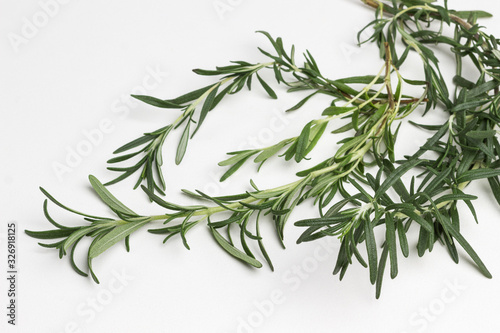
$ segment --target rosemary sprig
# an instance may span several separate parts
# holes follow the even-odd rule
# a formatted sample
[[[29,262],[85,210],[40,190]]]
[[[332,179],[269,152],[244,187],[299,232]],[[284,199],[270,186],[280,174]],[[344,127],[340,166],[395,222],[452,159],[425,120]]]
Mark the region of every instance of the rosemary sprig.
[[[149,199],[167,211],[161,215],[140,215],[120,202],[94,177],[90,176],[91,185],[102,200],[114,213],[114,217],[99,217],[78,212],[63,205],[42,189],[49,200],[66,210],[82,216],[87,224],[75,227],[62,226],[49,216],[47,199],[44,204],[45,216],[56,229],[44,231],[26,231],[30,236],[41,239],[57,239],[55,243],[39,245],[58,249],[61,257],[69,253],[71,264],[79,274],[86,275],[74,262],[73,255],[78,242],[85,236],[94,238],[88,252],[88,269],[94,280],[98,281],[92,269],[92,260],[120,241],[124,241],[128,250],[130,234],[144,226],[162,222],[166,225],[151,229],[151,233],[165,235],[165,241],[178,234],[188,249],[186,233],[197,224],[206,223],[217,244],[232,256],[254,267],[262,267],[261,259],[252,252],[251,241],[257,244],[263,258],[272,269],[273,265],[265,249],[259,225],[265,215],[269,215],[283,246],[284,226],[297,205],[311,197],[319,209],[319,217],[297,221],[294,225],[306,228],[297,242],[307,242],[330,236],[338,237],[341,244],[334,272],[343,278],[354,256],[359,263],[369,269],[370,282],[376,285],[376,298],[380,296],[381,287],[388,260],[391,279],[398,275],[398,251],[405,257],[409,256],[408,235],[412,224],[419,229],[417,247],[419,257],[431,251],[437,241],[446,246],[453,261],[459,262],[457,243],[463,248],[487,278],[492,275],[460,231],[460,218],[457,204],[463,200],[477,221],[472,201],[478,198],[465,192],[472,181],[487,179],[493,194],[500,205],[500,144],[497,139],[500,58],[499,40],[485,33],[475,21],[490,14],[480,11],[459,12],[422,0],[382,1],[364,0],[376,13],[375,20],[369,24],[375,31],[366,41],[376,42],[385,61],[378,74],[332,80],[324,77],[310,52],[306,51],[304,66],[296,66],[294,51],[286,52],[282,40],[263,32],[274,48],[273,53],[261,50],[272,62],[255,64],[239,61],[212,71],[197,70],[197,74],[222,76],[216,83],[173,100],[161,100],[146,96],[135,97],[155,106],[180,109],[183,113],[174,123],[123,146],[118,154],[144,145],[141,150],[111,159],[111,163],[123,161],[140,154],[145,155],[135,167],[114,170],[125,172],[112,182],[117,182],[143,168],[136,188],[146,179],[146,186],[141,186]],[[286,160],[302,161],[325,133],[328,124],[340,118],[349,120],[347,124],[337,128],[332,132],[351,134],[340,141],[340,147],[331,157],[311,168],[298,173],[299,180],[272,189],[260,190],[251,182],[254,189],[235,195],[212,197],[200,192],[183,191],[188,195],[200,200],[200,205],[184,206],[166,201],[156,194],[165,188],[161,173],[161,147],[170,131],[184,124],[184,133],[178,148],[176,162],[180,162],[186,150],[195,111],[202,104],[194,134],[207,115],[224,96],[250,86],[254,73],[271,98],[278,95],[256,72],[263,69],[273,69],[277,83],[284,83],[290,92],[308,90],[313,91],[288,111],[299,109],[315,94],[321,93],[332,97],[321,118],[309,121],[298,135],[265,148],[231,152],[231,157],[218,164],[229,167],[221,180],[225,180],[251,158],[261,166],[265,161],[281,152]],[[430,133],[427,142],[411,155],[401,157],[395,149],[398,131],[402,121],[425,102],[423,114],[442,108],[449,118],[442,124],[412,124]],[[457,69],[453,79],[454,91],[448,87],[432,48],[447,44],[456,60]],[[407,79],[401,74],[409,52],[417,52],[422,60],[424,81]],[[473,82],[462,76],[465,58],[469,58],[478,72]],[[403,95],[408,84],[423,87],[421,96]],[[385,227],[384,237],[377,239],[373,230],[378,226]],[[239,241],[231,239],[231,227],[239,229]],[[446,35],[445,25],[454,25],[454,36]],[[358,246],[363,243],[366,249],[366,260]],[[409,183],[404,181],[404,175],[412,176]],[[160,181],[154,182],[155,172]]]
[[[198,130],[209,112],[215,108],[227,95],[235,94],[246,87],[251,89],[254,76],[256,76],[260,84],[270,97],[276,99],[278,94],[259,76],[258,72],[265,69],[272,69],[277,83],[282,83],[288,86],[288,92],[310,90],[314,91],[286,111],[295,111],[302,107],[310,98],[319,93],[334,97],[331,108],[324,111],[331,116],[337,111],[333,111],[336,102],[353,103],[362,107],[368,106],[373,102],[383,101],[387,97],[379,91],[370,90],[371,85],[382,82],[373,76],[352,77],[335,80],[330,80],[322,76],[315,59],[308,50],[304,55],[305,61],[303,66],[297,66],[295,59],[295,45],[287,52],[280,37],[274,39],[268,32],[258,31],[267,37],[273,47],[275,55],[259,48],[260,52],[273,61],[255,64],[243,61],[233,61],[234,65],[218,67],[214,70],[194,69],[195,74],[209,76],[223,76],[216,83],[169,100],[162,100],[151,96],[133,95],[137,99],[156,107],[171,109],[179,109],[183,112],[173,123],[132,141],[117,149],[114,154],[124,154],[110,159],[108,163],[113,164],[125,161],[140,155],[144,155],[135,165],[128,167],[108,167],[109,170],[123,172],[120,176],[104,185],[113,185],[140,170],[140,175],[133,189],[136,189],[144,180],[149,190],[164,194],[165,183],[161,168],[163,163],[162,154],[163,144],[170,132],[185,123],[183,132],[177,148],[175,163],[180,164],[186,151],[188,142]],[[298,163],[313,149],[313,145],[302,154],[295,154],[298,137],[281,142],[257,158],[257,162],[264,162],[268,154],[291,144],[286,156],[287,161],[294,157]],[[331,117],[330,118],[313,121],[303,129],[319,139]],[[202,104],[194,132],[190,135],[191,128],[197,107]],[[348,84],[371,84],[359,91]],[[229,153],[234,155],[252,156],[251,151]],[[412,105],[420,99],[408,99],[400,102]],[[240,156],[220,164],[225,165],[234,160],[242,161]],[[124,153],[141,146],[143,148],[131,153]],[[226,179],[233,172],[229,172],[222,179]],[[284,79],[291,74],[293,79]],[[218,89],[226,85],[222,92]]]
[[[138,100],[157,107],[169,109],[180,109],[182,113],[174,122],[151,133],[147,133],[115,150],[113,154],[122,154],[107,161],[112,164],[129,160],[139,155],[144,155],[135,165],[127,167],[108,167],[109,170],[121,172],[120,176],[105,184],[112,185],[140,171],[139,177],[134,187],[137,188],[145,179],[147,187],[150,191],[157,191],[162,194],[166,187],[161,167],[163,165],[162,150],[164,142],[171,131],[184,125],[183,133],[177,147],[175,162],[180,164],[186,152],[189,139],[195,135],[209,112],[214,109],[221,100],[228,94],[235,94],[244,88],[245,83],[250,90],[252,78],[255,74],[271,97],[276,98],[274,91],[258,76],[257,72],[274,64],[273,62],[253,64],[237,61],[234,65],[219,67],[215,71],[199,70],[193,70],[199,75],[224,75],[222,79],[211,85],[204,87],[170,100],[163,100],[149,96],[133,95]],[[196,127],[194,118],[196,110],[200,108]],[[133,152],[128,152],[136,148],[140,148]],[[219,91],[224,85],[225,88]]]

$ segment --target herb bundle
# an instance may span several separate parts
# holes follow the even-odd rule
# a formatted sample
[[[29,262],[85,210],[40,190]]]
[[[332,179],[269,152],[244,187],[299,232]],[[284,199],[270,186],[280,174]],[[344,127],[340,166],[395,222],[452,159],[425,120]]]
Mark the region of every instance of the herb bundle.
[[[492,276],[460,231],[459,202],[464,202],[477,220],[472,201],[478,198],[464,191],[471,182],[486,178],[496,199],[500,204],[500,144],[497,139],[500,74],[499,40],[485,33],[476,19],[492,16],[484,11],[457,11],[423,0],[405,0],[386,2],[375,0],[363,0],[365,4],[374,8],[375,18],[362,32],[372,31],[368,39],[358,41],[377,43],[384,66],[368,75],[336,79],[325,78],[310,51],[306,51],[302,65],[296,61],[295,48],[286,49],[281,38],[273,38],[268,32],[261,32],[270,42],[272,51],[259,49],[266,59],[259,64],[240,61],[212,70],[195,70],[196,74],[217,77],[215,83],[173,99],[164,100],[148,96],[133,96],[155,107],[180,110],[180,115],[173,123],[146,134],[116,150],[109,169],[122,174],[104,185],[93,176],[88,177],[94,190],[115,215],[111,218],[82,213],[65,206],[43,189],[45,217],[56,229],[44,231],[26,231],[31,237],[58,241],[39,245],[58,250],[60,258],[69,254],[71,265],[78,274],[88,275],[75,264],[73,256],[79,241],[85,237],[94,238],[88,250],[88,270],[94,281],[98,280],[92,269],[92,260],[117,243],[124,241],[128,251],[130,235],[141,227],[159,223],[150,233],[164,235],[164,241],[178,234],[187,249],[187,232],[197,224],[206,223],[216,243],[234,257],[254,267],[261,267],[264,260],[273,270],[273,264],[265,248],[258,224],[272,222],[283,245],[284,227],[292,211],[304,200],[311,199],[318,208],[320,216],[295,222],[296,226],[305,228],[297,243],[307,242],[330,236],[339,238],[340,247],[334,271],[342,279],[353,259],[369,269],[370,282],[376,285],[376,297],[379,298],[385,267],[389,267],[391,279],[398,275],[398,255],[409,256],[408,234],[412,224],[419,228],[417,250],[419,256],[431,251],[436,242],[443,244],[455,262],[459,261],[457,243],[463,248],[486,277]],[[251,181],[252,190],[233,195],[213,197],[199,191],[183,193],[199,200],[199,205],[185,206],[163,200],[165,182],[162,173],[162,148],[170,132],[182,127],[182,135],[178,144],[175,162],[179,164],[185,155],[188,143],[208,116],[222,100],[258,82],[271,98],[278,98],[270,84],[262,79],[260,71],[273,71],[276,82],[287,87],[289,92],[308,91],[308,95],[287,111],[298,110],[317,94],[328,95],[332,102],[324,109],[321,118],[310,120],[297,135],[264,148],[229,152],[230,157],[218,164],[228,169],[220,180],[225,180],[251,159],[260,166],[269,159],[281,157],[288,161],[302,162],[325,134],[328,125],[340,119],[346,124],[334,129],[331,133],[344,133],[345,137],[334,155],[311,168],[297,173],[298,180],[275,188],[261,190]],[[424,116],[429,112],[446,112],[447,120],[441,124],[413,124],[430,133],[426,143],[411,155],[399,156],[395,148],[399,128],[405,117],[422,108]],[[104,187],[125,179],[139,173],[135,188],[141,187],[150,200],[165,209],[165,215],[138,214],[122,203]],[[447,85],[434,50],[443,46],[454,56],[456,64],[453,89]],[[48,201],[83,217],[85,225],[70,227],[58,223],[48,213]],[[404,77],[403,69],[409,54],[417,52],[421,60],[424,80]],[[475,68],[476,78],[472,81],[462,76],[464,66]],[[377,239],[373,229],[385,226],[384,239]],[[407,94],[410,85],[422,90],[417,96]],[[117,163],[129,163],[135,158],[140,160],[132,166],[115,167]],[[240,240],[233,238],[236,229]],[[404,175],[411,180],[405,184]]]

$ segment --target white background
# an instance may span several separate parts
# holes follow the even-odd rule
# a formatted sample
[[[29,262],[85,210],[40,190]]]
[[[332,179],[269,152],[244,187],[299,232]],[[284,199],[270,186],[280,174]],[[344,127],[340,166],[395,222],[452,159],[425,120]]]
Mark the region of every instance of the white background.
[[[476,226],[470,214],[464,209],[462,231],[494,275],[492,280],[485,279],[461,250],[461,264],[455,265],[441,245],[420,259],[414,250],[418,231],[413,229],[409,240],[413,250],[409,259],[400,258],[400,273],[395,281],[386,276],[380,301],[374,299],[374,287],[369,284],[368,271],[357,264],[350,267],[343,281],[332,275],[338,248],[337,239],[298,245],[294,244],[301,231],[291,224],[296,220],[318,214],[309,201],[293,214],[285,233],[286,251],[280,248],[270,225],[262,231],[276,271],[251,269],[233,260],[218,247],[205,227],[200,225],[187,235],[192,251],[186,251],[177,237],[162,245],[162,237],[141,230],[131,237],[131,253],[126,253],[121,243],[94,261],[94,268],[101,281],[100,286],[74,273],[66,257],[59,261],[56,251],[40,247],[21,230],[42,230],[51,227],[43,216],[41,186],[72,208],[99,215],[109,213],[90,189],[86,175],[93,174],[105,182],[116,175],[104,168],[114,149],[142,133],[160,128],[176,118],[176,110],[161,110],[134,102],[127,96],[146,84],[147,94],[168,99],[212,82],[214,78],[198,77],[190,69],[227,65],[229,60],[268,61],[255,47],[270,48],[266,38],[253,32],[262,29],[284,38],[286,46],[293,42],[302,53],[308,47],[328,78],[373,74],[380,68],[376,47],[355,48],[355,33],[373,18],[372,10],[353,0],[327,1],[151,1],[23,1],[1,0],[0,5],[0,107],[2,111],[0,149],[2,161],[0,168],[0,270],[6,272],[6,224],[14,220],[18,226],[18,326],[12,327],[6,323],[7,279],[0,278],[0,331],[17,332],[373,332],[499,332],[498,311],[500,307],[499,220],[500,211],[484,181],[469,190],[481,197],[476,203],[480,224]],[[294,180],[294,173],[332,153],[336,140],[323,139],[310,162],[287,166],[281,159],[268,164],[257,174],[253,165],[248,165],[223,184],[215,182],[223,170],[215,164],[225,158],[225,152],[251,146],[253,137],[262,146],[296,135],[308,119],[319,116],[328,101],[320,97],[285,119],[278,115],[298,101],[301,94],[286,94],[283,87],[277,89],[279,100],[270,100],[256,83],[253,90],[228,98],[208,118],[189,146],[183,163],[176,167],[173,162],[179,132],[167,139],[164,168],[170,201],[185,203],[190,201],[179,194],[181,188],[204,190],[218,195],[247,191],[250,176],[263,188]],[[148,202],[141,191],[131,191],[135,177],[109,188],[126,204],[145,215],[163,212]],[[107,132],[63,173],[55,171],[54,165],[65,164],[70,151],[80,148],[103,122],[110,124]],[[484,1],[450,1],[450,7],[468,10],[472,4],[500,16],[500,7],[496,2]],[[424,142],[426,133],[417,131],[402,136],[400,157]],[[50,209],[59,222],[76,225],[81,221],[52,205]],[[500,21],[492,19],[484,21],[490,32],[500,36]],[[82,268],[85,243],[76,254]],[[25,38],[20,44],[12,43],[14,34]],[[418,76],[420,64],[411,69]]]

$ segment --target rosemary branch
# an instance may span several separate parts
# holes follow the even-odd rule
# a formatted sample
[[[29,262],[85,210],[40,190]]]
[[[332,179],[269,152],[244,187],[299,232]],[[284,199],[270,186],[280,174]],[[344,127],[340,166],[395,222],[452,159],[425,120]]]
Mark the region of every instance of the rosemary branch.
[[[43,231],[26,231],[30,236],[40,239],[56,239],[56,243],[40,243],[41,247],[58,248],[60,257],[69,254],[71,265],[80,275],[89,275],[74,262],[74,250],[83,237],[93,237],[87,256],[88,271],[98,283],[91,261],[121,240],[129,250],[129,235],[146,225],[165,224],[148,231],[165,236],[164,242],[177,234],[189,250],[185,234],[195,226],[205,221],[218,246],[232,256],[254,267],[262,267],[261,262],[251,249],[250,242],[256,242],[263,258],[273,270],[273,264],[265,249],[259,225],[262,215],[268,215],[283,246],[285,225],[295,207],[311,197],[319,210],[319,216],[295,222],[295,226],[306,227],[297,242],[307,242],[330,236],[339,238],[340,246],[334,273],[343,278],[354,258],[369,270],[370,282],[376,285],[376,298],[380,296],[386,263],[390,262],[390,277],[398,276],[398,253],[409,257],[408,233],[413,224],[418,230],[417,253],[421,257],[439,241],[447,248],[453,261],[458,262],[457,242],[467,253],[485,277],[492,276],[478,255],[460,232],[459,202],[464,202],[477,221],[472,201],[478,197],[464,192],[470,183],[482,179],[487,181],[496,200],[500,204],[500,144],[497,138],[500,121],[500,61],[499,40],[483,31],[477,23],[477,18],[492,16],[484,11],[457,11],[423,0],[380,1],[361,0],[375,10],[375,18],[361,32],[374,28],[366,42],[376,42],[385,63],[376,75],[356,76],[332,80],[323,75],[310,52],[306,51],[302,67],[295,62],[295,46],[286,51],[282,40],[262,31],[273,47],[272,53],[259,49],[270,61],[253,64],[245,61],[234,61],[232,65],[209,70],[195,69],[196,74],[220,77],[215,83],[173,99],[164,100],[148,96],[133,96],[146,103],[157,107],[181,110],[181,115],[172,123],[133,141],[114,151],[119,155],[108,161],[112,164],[127,161],[137,156],[141,160],[130,167],[108,169],[123,173],[105,185],[112,185],[140,171],[135,189],[145,181],[142,189],[150,200],[167,211],[159,215],[140,215],[122,203],[94,176],[88,177],[93,189],[113,213],[114,217],[100,217],[79,212],[65,206],[45,191],[44,214],[55,229]],[[195,134],[210,112],[226,96],[251,87],[254,77],[272,99],[278,95],[257,73],[263,70],[273,70],[276,82],[285,85],[289,92],[310,91],[308,95],[287,111],[296,111],[318,93],[332,98],[319,119],[310,120],[298,135],[280,141],[268,147],[230,152],[230,157],[218,164],[228,168],[221,180],[226,180],[251,158],[260,166],[275,155],[299,163],[313,150],[330,125],[339,119],[349,120],[346,124],[335,129],[331,133],[344,133],[345,137],[334,154],[314,167],[298,172],[298,181],[262,191],[251,181],[253,190],[234,195],[212,197],[200,192],[182,191],[201,201],[200,205],[184,206],[166,201],[160,196],[166,188],[162,173],[162,147],[169,133],[181,125],[185,126],[177,148],[176,163],[182,162],[190,138]],[[431,134],[425,144],[411,155],[401,156],[395,149],[399,128],[405,119],[424,104],[423,116],[431,110],[445,112],[449,118],[442,124],[411,124]],[[437,45],[448,45],[456,60],[453,94],[448,86],[432,48]],[[48,213],[48,201],[84,218],[85,224],[73,227],[58,224]],[[410,52],[415,52],[421,57],[424,80],[412,80],[404,77],[404,65]],[[463,61],[470,59],[477,76],[474,82],[462,77]],[[421,96],[404,95],[408,84],[422,88]],[[374,228],[385,227],[384,238],[375,237]],[[455,26],[453,36],[446,35],[443,25]],[[235,228],[239,228],[239,241],[231,239]],[[366,249],[366,260],[358,248],[363,242]],[[412,177],[408,185],[403,180],[404,174]]]

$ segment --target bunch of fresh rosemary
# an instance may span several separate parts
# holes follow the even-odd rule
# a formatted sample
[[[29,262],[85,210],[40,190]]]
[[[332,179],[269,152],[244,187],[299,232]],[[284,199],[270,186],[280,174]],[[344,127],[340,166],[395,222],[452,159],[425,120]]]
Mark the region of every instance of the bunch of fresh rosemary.
[[[274,268],[265,248],[258,224],[273,220],[279,239],[283,241],[284,227],[293,209],[304,200],[311,198],[319,209],[319,217],[295,222],[296,226],[306,228],[297,242],[306,242],[329,236],[337,237],[341,244],[334,273],[343,277],[353,258],[369,269],[371,283],[376,285],[377,299],[388,259],[391,279],[398,274],[398,251],[406,258],[409,254],[407,235],[411,225],[416,224],[419,229],[417,252],[420,257],[438,241],[446,247],[455,263],[459,260],[456,243],[464,249],[486,277],[492,277],[484,264],[460,232],[459,202],[463,201],[476,217],[472,201],[477,197],[464,192],[466,188],[474,180],[487,179],[496,199],[500,204],[500,148],[496,127],[499,122],[500,53],[497,39],[485,33],[476,20],[491,15],[481,11],[459,12],[424,0],[401,0],[388,2],[363,0],[375,10],[375,18],[368,26],[373,32],[366,42],[376,42],[385,65],[372,75],[333,79],[323,76],[313,56],[307,50],[303,65],[297,64],[293,45],[288,52],[282,40],[261,31],[270,41],[273,51],[259,49],[267,59],[262,64],[236,60],[230,65],[210,70],[195,70],[196,74],[220,77],[215,83],[173,99],[164,100],[148,96],[133,96],[144,102],[160,108],[179,109],[180,115],[173,123],[146,134],[116,150],[117,156],[107,162],[112,164],[139,159],[133,166],[108,168],[122,174],[105,185],[90,175],[90,183],[103,202],[113,211],[115,217],[101,217],[78,212],[61,204],[45,190],[44,214],[56,229],[44,231],[26,231],[30,236],[40,239],[59,239],[54,243],[39,243],[45,247],[58,249],[61,258],[68,253],[73,268],[81,275],[88,275],[75,265],[73,254],[79,242],[85,235],[93,239],[88,251],[88,268],[94,280],[98,281],[92,269],[92,260],[118,242],[124,241],[128,251],[130,234],[142,227],[157,222],[164,225],[148,231],[169,238],[178,234],[187,248],[186,233],[197,224],[206,223],[216,242],[231,255],[255,267],[262,267],[261,260],[252,252],[253,242],[259,248],[263,259]],[[228,178],[250,159],[260,165],[277,155],[299,163],[311,152],[324,134],[329,124],[340,118],[349,121],[331,132],[346,134],[335,154],[314,167],[297,173],[298,179],[289,184],[261,191],[252,181],[253,189],[235,195],[212,197],[199,191],[183,193],[200,200],[200,205],[184,206],[166,201],[160,196],[166,187],[162,172],[162,148],[169,133],[182,126],[183,132],[177,148],[176,163],[182,162],[188,143],[211,111],[228,95],[233,95],[257,81],[272,99],[277,97],[270,85],[258,73],[264,70],[272,70],[277,83],[285,85],[289,92],[310,91],[309,95],[287,111],[298,110],[317,93],[331,97],[331,102],[324,110],[321,118],[310,120],[296,136],[263,148],[231,152],[229,158],[218,165],[228,167],[221,181]],[[446,112],[447,120],[442,124],[413,124],[430,133],[426,143],[411,155],[399,156],[395,150],[395,143],[402,120],[422,105],[423,112]],[[139,174],[135,187],[140,185],[151,201],[165,209],[165,215],[139,215],[116,199],[105,187],[135,174]],[[443,46],[456,58],[456,73],[453,79],[454,87],[447,87],[434,50]],[[86,224],[74,227],[64,226],[53,220],[47,210],[48,200],[68,211],[83,216]],[[411,51],[420,55],[425,80],[413,80],[404,76],[402,70]],[[473,82],[461,75],[465,60],[477,71]],[[405,95],[408,85],[420,87],[422,93],[417,96]],[[385,227],[385,239],[376,239],[374,229],[379,226]],[[239,229],[239,241],[233,240],[231,228]],[[363,242],[366,249],[366,261],[359,246]],[[412,174],[408,184],[401,177]]]

